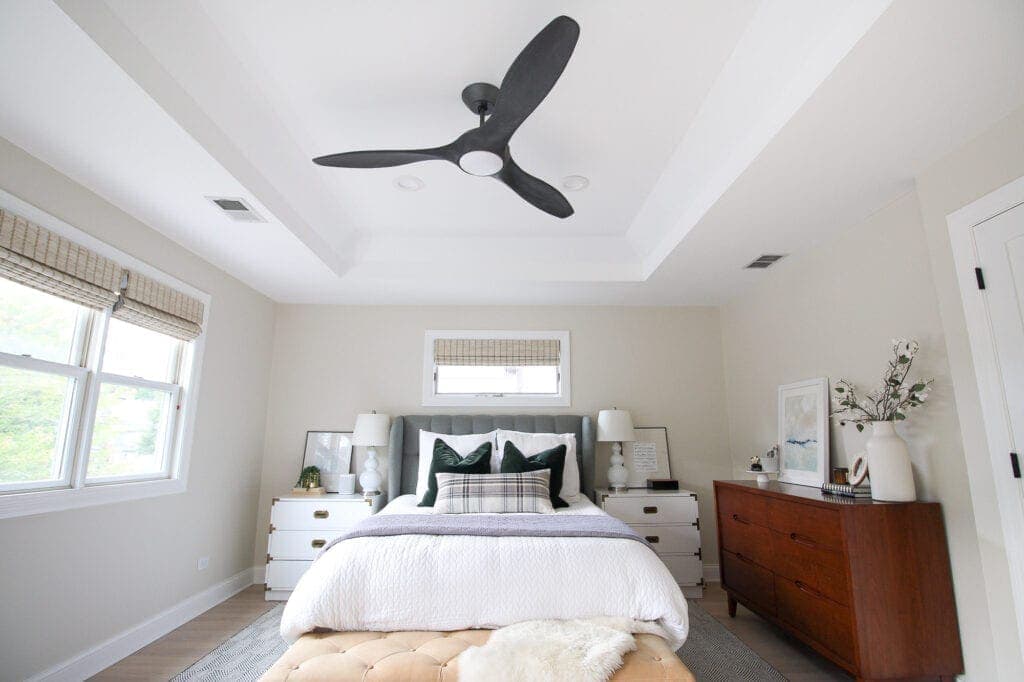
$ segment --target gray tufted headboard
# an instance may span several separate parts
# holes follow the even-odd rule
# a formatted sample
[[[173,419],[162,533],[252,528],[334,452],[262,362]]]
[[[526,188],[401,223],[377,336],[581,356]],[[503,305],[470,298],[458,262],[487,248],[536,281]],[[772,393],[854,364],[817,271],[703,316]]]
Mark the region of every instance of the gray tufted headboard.
[[[591,416],[562,415],[407,415],[396,417],[392,423],[389,444],[388,475],[388,487],[389,501],[400,495],[414,493],[416,487],[419,457],[419,433],[421,429],[436,433],[459,435],[490,432],[496,429],[502,429],[533,433],[572,433],[576,434],[577,454],[581,476],[581,489],[592,501],[594,497],[594,478],[595,430]]]

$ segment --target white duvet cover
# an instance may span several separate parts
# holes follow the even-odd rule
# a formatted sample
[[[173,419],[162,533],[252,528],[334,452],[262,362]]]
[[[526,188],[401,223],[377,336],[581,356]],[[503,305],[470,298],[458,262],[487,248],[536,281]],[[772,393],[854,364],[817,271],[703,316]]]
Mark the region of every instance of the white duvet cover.
[[[451,630],[477,628],[492,629],[527,620],[611,617],[631,619],[633,631],[660,634],[675,648],[682,645],[689,631],[685,598],[666,567],[652,550],[637,541],[620,538],[572,537],[500,537],[401,535],[349,539],[327,550],[302,577],[287,604],[282,618],[281,635],[290,643],[315,628],[345,631]],[[416,507],[416,496],[406,494],[389,503],[379,514],[433,513],[431,508]],[[556,510],[558,514],[605,514],[583,496],[567,508]]]

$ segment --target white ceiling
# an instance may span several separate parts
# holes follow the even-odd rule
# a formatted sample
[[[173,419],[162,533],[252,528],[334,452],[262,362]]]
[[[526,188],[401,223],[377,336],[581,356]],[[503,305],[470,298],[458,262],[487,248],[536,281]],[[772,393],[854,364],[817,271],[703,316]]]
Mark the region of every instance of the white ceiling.
[[[0,134],[275,300],[287,302],[717,304],[769,275],[741,268],[761,252],[795,253],[860,220],[907,190],[921,168],[1024,103],[1024,5],[1017,0],[824,0],[629,3],[602,1],[291,2],[218,0],[141,3],[130,0],[8,0],[0,6],[0,90],[3,94]],[[537,211],[500,184],[437,162],[374,170],[320,168],[311,157],[350,149],[421,147],[445,143],[476,123],[458,97],[465,84],[481,80],[499,83],[509,63],[532,36],[559,12],[573,16],[582,26],[578,47],[557,87],[511,141],[519,165],[554,185],[571,173],[591,178],[587,190],[566,193],[577,214],[563,221]],[[246,197],[270,220],[264,224],[234,223],[216,213],[202,197],[213,194]],[[396,190],[393,179],[413,173],[427,183],[419,193]]]

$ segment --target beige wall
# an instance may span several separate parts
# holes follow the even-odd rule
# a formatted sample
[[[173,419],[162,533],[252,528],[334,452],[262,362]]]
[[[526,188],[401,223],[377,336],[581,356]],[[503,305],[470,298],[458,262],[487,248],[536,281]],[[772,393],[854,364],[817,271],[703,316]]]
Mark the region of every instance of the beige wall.
[[[359,307],[278,305],[262,489],[255,556],[258,565],[264,562],[270,498],[290,488],[297,478],[307,429],[352,429],[356,413],[373,408],[393,415],[423,413],[490,413],[490,408],[422,408],[423,333],[428,329],[481,329],[570,330],[571,336],[572,405],[567,408],[519,408],[505,412],[590,414],[615,405],[632,411],[636,425],[668,426],[673,475],[700,494],[705,556],[717,557],[710,492],[712,479],[730,476],[727,453],[718,312],[709,308],[576,307]],[[598,485],[605,482],[608,452],[602,443],[597,454]]]
[[[0,521],[0,680],[20,680],[53,666],[252,566],[253,527],[263,447],[274,305],[269,300],[185,250],[0,138],[0,187],[116,247],[212,295],[187,493]],[[211,556],[209,568],[201,573],[196,570],[198,556]]]

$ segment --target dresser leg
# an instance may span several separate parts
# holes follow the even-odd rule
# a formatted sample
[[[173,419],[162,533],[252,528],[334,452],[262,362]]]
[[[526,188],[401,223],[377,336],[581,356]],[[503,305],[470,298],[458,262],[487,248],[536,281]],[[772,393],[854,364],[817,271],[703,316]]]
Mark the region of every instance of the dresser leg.
[[[735,618],[737,609],[737,601],[730,595],[727,596],[728,614],[730,618]]]

